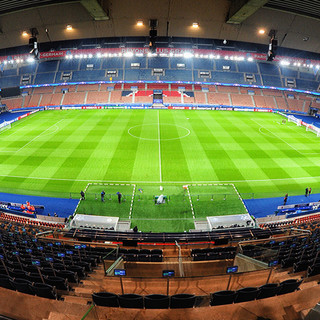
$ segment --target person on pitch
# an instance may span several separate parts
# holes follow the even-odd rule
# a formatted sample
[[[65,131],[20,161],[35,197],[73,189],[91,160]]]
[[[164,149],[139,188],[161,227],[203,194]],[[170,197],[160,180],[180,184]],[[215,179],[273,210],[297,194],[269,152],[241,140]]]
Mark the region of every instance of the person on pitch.
[[[118,199],[119,205],[121,202],[122,194],[119,192],[117,192]]]
[[[105,193],[104,189],[101,193],[101,202],[104,202]]]

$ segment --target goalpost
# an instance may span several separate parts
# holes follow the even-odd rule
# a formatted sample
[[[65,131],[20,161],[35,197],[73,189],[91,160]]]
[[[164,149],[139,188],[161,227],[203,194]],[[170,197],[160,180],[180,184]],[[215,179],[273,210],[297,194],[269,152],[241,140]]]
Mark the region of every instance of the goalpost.
[[[11,124],[10,122],[6,122],[6,121],[0,124],[0,132],[10,129],[11,129]]]
[[[288,118],[288,122],[292,122],[297,124],[297,126],[301,126],[302,124],[302,120],[295,117],[291,115],[289,115]]]
[[[315,125],[307,125],[306,127],[306,131],[310,131],[316,134],[318,138],[320,135],[320,130],[319,128],[314,126]]]
[[[311,124],[309,124],[303,123],[306,127],[306,131],[310,131],[317,135],[318,138],[320,135],[320,128],[317,127]],[[295,117],[291,115],[289,115],[288,118],[288,122],[292,122],[297,124],[297,126],[301,126],[302,124],[303,121],[302,120]]]

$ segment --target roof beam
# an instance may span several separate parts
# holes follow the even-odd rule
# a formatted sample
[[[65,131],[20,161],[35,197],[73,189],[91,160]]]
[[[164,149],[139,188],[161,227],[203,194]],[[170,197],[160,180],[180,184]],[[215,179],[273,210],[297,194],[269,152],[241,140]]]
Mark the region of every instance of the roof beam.
[[[97,21],[100,20],[107,20],[109,19],[109,15],[108,14],[102,7],[98,1],[99,0],[81,0],[80,2],[89,13],[92,17],[93,19]]]
[[[268,2],[268,0],[234,0],[231,5],[230,7],[227,23],[232,24],[240,24],[253,14]]]

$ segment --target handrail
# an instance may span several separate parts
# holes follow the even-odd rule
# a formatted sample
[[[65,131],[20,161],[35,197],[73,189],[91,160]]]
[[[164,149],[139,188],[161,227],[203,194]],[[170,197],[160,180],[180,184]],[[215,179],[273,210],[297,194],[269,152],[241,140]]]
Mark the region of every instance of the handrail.
[[[297,231],[309,233],[310,236],[311,232],[311,231],[307,229],[304,229],[292,228],[291,231]]]
[[[114,260],[114,264],[113,262],[110,267],[106,270],[105,274],[109,274],[107,273],[111,272],[112,269],[122,261],[123,261],[123,257],[121,255],[115,262]]]
[[[242,251],[242,246],[245,244],[250,244],[261,243],[273,240],[280,240],[294,237],[298,237],[305,236],[305,234],[296,234],[294,235],[283,236],[277,237],[273,237],[262,239],[251,240],[247,240],[239,241],[238,244],[239,249]],[[294,229],[290,229],[293,230],[300,231],[304,231],[306,230]]]
[[[41,236],[48,234],[53,234],[54,232],[54,230],[50,230],[46,231],[38,233],[35,235],[36,237]]]
[[[175,241],[176,245],[178,248],[179,253],[178,254],[179,270],[181,278],[182,277],[184,277],[184,273],[182,261],[181,248],[181,247],[177,241]]]
[[[93,303],[81,319],[82,320],[84,320],[95,306]]]
[[[116,247],[118,248],[115,248],[109,252],[104,256],[102,258],[104,270],[104,275],[105,275],[107,271],[105,266],[105,262],[104,260],[111,254],[116,250],[118,250],[119,246]]]

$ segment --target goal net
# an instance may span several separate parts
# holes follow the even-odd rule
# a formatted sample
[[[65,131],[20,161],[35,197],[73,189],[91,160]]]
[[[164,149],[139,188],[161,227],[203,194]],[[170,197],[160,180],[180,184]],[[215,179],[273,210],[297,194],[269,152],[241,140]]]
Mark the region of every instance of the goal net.
[[[0,132],[7,130],[11,128],[11,124],[10,122],[6,122],[6,121],[0,124]]]
[[[316,134],[318,138],[320,135],[320,128],[317,127],[313,125],[310,124],[306,126],[306,131],[310,131]]]
[[[292,122],[297,124],[297,126],[301,126],[302,124],[302,120],[295,117],[291,115],[289,115],[288,118],[288,122]]]

